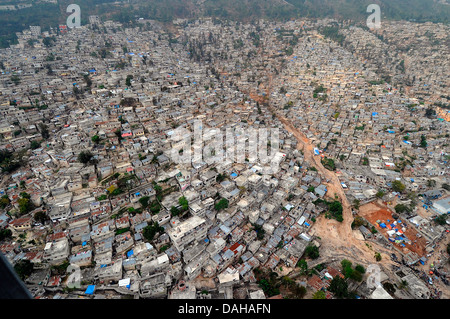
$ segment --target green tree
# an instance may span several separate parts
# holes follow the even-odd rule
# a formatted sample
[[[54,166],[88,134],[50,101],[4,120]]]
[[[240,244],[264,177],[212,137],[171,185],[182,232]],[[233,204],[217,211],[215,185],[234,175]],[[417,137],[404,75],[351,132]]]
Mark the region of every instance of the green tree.
[[[401,280],[399,286],[398,285],[399,289],[403,289],[402,290],[407,288],[409,284],[408,283],[406,280]]]
[[[30,146],[30,148],[33,150],[38,149],[41,145],[42,144],[38,141],[35,140],[31,141]]]
[[[263,239],[265,234],[265,230],[263,229],[261,225],[256,224],[252,224],[253,228],[253,229],[257,234],[257,238],[258,240],[262,240]]]
[[[376,252],[375,255],[376,262],[377,260],[378,262],[381,261],[382,257],[380,253]]]
[[[448,217],[446,214],[443,214],[439,215],[439,216],[435,218],[435,222],[440,225],[445,225]]]
[[[306,248],[305,253],[309,258],[313,259],[317,259],[319,256],[319,249],[318,247],[314,245],[311,245]]]
[[[39,125],[38,126],[42,137],[46,140],[50,137],[49,131],[47,125],[43,123],[39,123]]]
[[[332,280],[328,289],[337,297],[340,298],[346,298],[348,295],[348,285],[345,279],[344,279],[339,276],[335,276]]]
[[[144,209],[148,207],[149,206],[149,202],[150,198],[149,196],[144,196],[139,199],[139,202]]]
[[[40,212],[36,212],[33,217],[35,221],[37,221],[41,223],[42,224],[44,224],[48,219],[48,218],[45,212],[41,211]]]
[[[296,266],[300,268],[302,273],[302,274],[306,274],[306,273],[308,269],[307,261],[303,259],[302,259],[298,261]]]
[[[91,137],[92,142],[95,142],[93,143],[98,144],[100,140],[100,137],[97,135],[95,135]]]
[[[333,171],[337,170],[336,169],[335,163],[333,159],[325,157],[321,161],[322,165],[327,169]]]
[[[392,188],[395,192],[399,192],[400,193],[404,191],[406,187],[401,181],[397,180],[396,180],[392,182]]]
[[[405,212],[410,212],[410,210],[409,206],[402,204],[397,204],[394,208],[396,212],[396,213],[401,214]]]
[[[356,215],[351,225],[352,228],[355,229],[353,228],[358,228],[363,225],[365,224],[365,220],[361,217],[358,215]]]
[[[187,211],[189,207],[189,205],[187,199],[183,196],[179,198],[179,205],[181,205],[183,211]]]
[[[86,75],[83,75],[84,80],[88,88],[91,88],[92,84],[92,80],[90,79],[89,75],[85,74]]]
[[[396,290],[393,284],[389,282],[384,282],[383,284],[383,288],[390,294],[392,295],[393,294],[397,291]]]
[[[353,268],[351,266],[347,266],[343,269],[343,273],[345,277],[346,278],[351,278],[354,272]]]
[[[313,299],[326,299],[326,295],[324,291],[323,290],[319,290],[313,294]]]
[[[219,211],[228,207],[228,200],[224,198],[222,198],[216,205],[215,203],[215,208],[218,212]]]
[[[46,47],[50,47],[54,45],[53,43],[56,41],[55,37],[45,37],[42,42],[43,42],[43,43]]]
[[[351,274],[349,278],[350,278],[356,281],[361,282],[363,278],[363,277],[362,273],[356,270],[354,270]]]
[[[16,85],[18,85],[20,83],[20,79],[19,76],[15,75],[14,75],[9,79]]]
[[[216,182],[219,183],[221,183],[224,179],[225,181],[226,175],[223,175],[219,173],[216,178]]]
[[[32,203],[30,199],[26,198],[19,198],[18,201],[20,214],[22,215],[27,213],[33,210],[34,209],[34,205]]]
[[[343,213],[343,209],[342,205],[339,201],[335,200],[328,205],[329,206],[329,210],[331,214],[334,218],[340,222],[344,221],[343,220],[342,213]]]
[[[164,232],[164,228],[160,226],[159,225],[157,222],[155,222],[147,226],[143,229],[143,234],[144,238],[148,240],[148,241],[152,241],[154,238],[156,234]]]
[[[91,152],[89,151],[84,151],[80,152],[77,159],[78,159],[78,161],[84,164],[86,164],[90,162],[92,160],[93,156]]]
[[[276,286],[272,280],[269,280],[264,278],[264,279],[259,280],[258,283],[259,287],[263,289],[264,293],[270,297],[277,295],[281,292],[279,290]]]
[[[421,146],[419,147],[425,148],[427,147],[427,143],[425,135],[421,135],[421,140],[419,145]]]
[[[293,294],[295,298],[299,299],[303,299],[307,292],[306,288],[304,286],[297,284],[296,283],[293,289]]]
[[[23,280],[30,276],[33,271],[34,267],[33,263],[26,259],[21,259],[14,265],[14,269],[19,277]]]
[[[360,266],[359,264],[355,266],[355,270],[361,273],[362,274],[366,273],[365,272],[365,268],[361,265]]]
[[[133,79],[133,75],[127,75],[126,80],[126,84],[127,86],[131,86],[131,80]]]
[[[31,199],[31,195],[26,192],[22,192],[19,194],[22,198]]]
[[[344,259],[341,261],[341,265],[344,270],[346,267],[350,267],[352,266],[352,262],[346,259]]]
[[[4,209],[5,208],[10,204],[10,200],[8,196],[9,195],[3,195],[0,199],[0,207]]]
[[[170,208],[171,215],[174,216],[178,216],[180,213],[179,209],[177,207],[173,206]]]
[[[11,230],[7,228],[8,229],[0,229],[0,241],[4,240],[5,239],[11,238],[12,236],[12,232]]]
[[[385,194],[386,193],[382,190],[380,190],[376,193],[375,197],[376,195],[376,197],[381,199]]]

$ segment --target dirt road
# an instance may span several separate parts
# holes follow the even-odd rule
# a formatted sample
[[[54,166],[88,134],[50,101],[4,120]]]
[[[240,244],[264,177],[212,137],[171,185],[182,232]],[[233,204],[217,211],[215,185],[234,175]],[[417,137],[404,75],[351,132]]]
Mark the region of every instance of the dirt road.
[[[316,236],[320,237],[322,246],[320,247],[321,255],[326,259],[331,260],[343,259],[343,256],[357,263],[368,265],[375,263],[375,252],[380,252],[382,256],[381,264],[384,264],[388,269],[393,263],[389,257],[390,251],[376,244],[372,243],[368,245],[362,240],[355,237],[351,226],[353,220],[352,209],[339,180],[335,173],[326,169],[321,162],[321,157],[314,155],[314,146],[308,138],[277,110],[270,103],[272,76],[268,74],[268,80],[265,84],[266,97],[263,97],[252,92],[248,92],[251,98],[266,106],[272,114],[275,114],[287,131],[294,135],[297,141],[297,149],[302,150],[305,160],[315,166],[322,179],[329,180],[326,184],[327,188],[327,196],[334,200],[336,195],[343,207],[343,222],[339,222],[333,219],[328,219],[321,215],[316,221],[312,229],[312,234]]]
[[[309,140],[301,131],[296,128],[282,115],[272,109],[276,113],[278,118],[289,132],[294,135],[298,142],[297,149],[302,150],[304,155],[304,159],[316,167],[322,179],[330,180],[326,183],[327,189],[327,196],[334,200],[336,195],[343,206],[343,222],[339,222],[333,219],[328,219],[323,216],[319,217],[313,227],[314,235],[320,237],[322,245],[321,250],[323,255],[329,257],[347,255],[349,259],[363,263],[367,265],[375,262],[374,256],[375,252],[371,249],[362,241],[354,236],[351,226],[353,219],[351,205],[346,196],[339,180],[335,173],[327,169],[322,165],[320,156],[314,155],[314,147]],[[384,260],[391,261],[387,256]]]

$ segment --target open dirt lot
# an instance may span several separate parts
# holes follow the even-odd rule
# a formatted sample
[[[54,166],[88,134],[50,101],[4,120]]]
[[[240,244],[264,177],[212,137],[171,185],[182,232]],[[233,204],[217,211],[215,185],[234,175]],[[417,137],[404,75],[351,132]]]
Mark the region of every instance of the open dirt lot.
[[[387,234],[388,228],[382,228],[375,223],[380,220],[382,223],[389,224],[388,221],[389,220],[391,224],[394,220],[392,216],[392,212],[387,208],[387,206],[378,202],[373,202],[361,206],[359,210],[359,214],[366,219],[371,223],[374,224],[377,231],[387,238],[390,236]],[[396,243],[392,244],[402,251],[406,248],[416,253],[420,256],[426,256],[426,249],[425,251],[426,244],[426,239],[423,237],[419,238],[415,235],[419,233],[411,226],[406,225],[404,232],[404,234],[407,238],[411,240],[412,244],[404,243],[406,247],[403,247]],[[398,226],[398,229],[401,229],[401,226]]]

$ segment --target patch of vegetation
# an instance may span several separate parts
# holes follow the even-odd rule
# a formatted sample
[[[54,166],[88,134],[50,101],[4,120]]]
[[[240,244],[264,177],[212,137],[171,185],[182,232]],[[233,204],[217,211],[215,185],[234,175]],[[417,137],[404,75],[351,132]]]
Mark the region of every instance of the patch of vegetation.
[[[221,199],[220,199],[218,203],[215,204],[215,209],[218,211],[222,210],[226,208],[228,208],[228,204],[229,204],[228,200],[224,198],[223,198]]]
[[[122,229],[117,229],[115,233],[115,235],[119,235],[127,232],[131,230],[128,228],[124,228]]]
[[[256,224],[252,224],[254,232],[255,230],[257,234],[257,239],[260,240],[262,240],[263,239],[265,234],[265,230],[263,229],[261,225]]]
[[[14,266],[14,269],[19,277],[23,280],[30,276],[32,273],[34,268],[34,264],[30,262],[30,261],[26,259],[21,259],[23,260],[19,260]]]
[[[323,203],[324,204],[328,207],[328,211],[326,213],[326,217],[330,217],[336,219],[337,221],[342,222],[343,220],[343,215],[342,217],[343,209],[342,204],[337,200],[330,202],[326,200],[321,199],[317,199],[314,203],[316,205]]]
[[[330,285],[327,289],[332,292],[336,297],[340,299],[347,298],[349,297],[348,286],[348,285],[347,281],[339,276],[335,276],[331,281]]]
[[[148,240],[148,241],[152,241],[156,235],[161,233],[164,232],[164,228],[160,226],[157,222],[155,222],[147,226],[143,229],[143,234],[144,238]]]
[[[318,247],[314,245],[311,245],[307,247],[305,251],[306,256],[307,256],[312,259],[317,259],[319,256],[319,249]]]
[[[441,225],[445,225],[447,220],[448,216],[447,214],[442,214],[438,216],[433,220],[438,224]]]
[[[258,286],[263,289],[264,293],[269,297],[271,297],[280,294],[280,288],[279,290],[281,283],[279,279],[278,281],[278,274],[275,272],[268,270],[262,270],[258,268],[257,267],[258,270],[255,269],[255,274],[257,281]]]
[[[333,159],[325,157],[321,160],[322,165],[327,169],[331,171],[335,171],[336,169],[335,163]]]

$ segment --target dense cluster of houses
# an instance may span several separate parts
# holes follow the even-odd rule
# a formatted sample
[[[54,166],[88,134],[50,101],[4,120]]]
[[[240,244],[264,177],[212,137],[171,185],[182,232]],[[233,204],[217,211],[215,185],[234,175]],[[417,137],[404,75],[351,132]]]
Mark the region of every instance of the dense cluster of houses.
[[[276,117],[248,95],[251,90],[262,96],[266,94],[258,85],[268,80],[271,72],[279,74],[270,94],[271,101],[316,144],[320,155],[336,159],[339,178],[349,197],[364,202],[374,200],[378,191],[384,188],[388,197],[394,180],[401,180],[410,191],[430,191],[428,180],[433,179],[439,186],[448,181],[448,122],[424,117],[422,104],[412,111],[407,107],[416,101],[388,84],[372,85],[366,81],[377,76],[343,48],[319,38],[314,22],[308,26],[294,21],[279,23],[263,21],[248,25],[231,22],[219,24],[213,20],[178,21],[178,34],[167,33],[154,21],[139,20],[139,27],[127,28],[119,23],[92,18],[89,25],[67,31],[63,29],[42,33],[34,27],[19,34],[19,44],[1,51],[0,100],[0,151],[22,156],[22,165],[2,178],[0,193],[10,200],[0,215],[0,227],[13,229],[13,239],[0,244],[0,250],[12,264],[24,259],[34,263],[37,277],[30,277],[28,284],[39,282],[48,291],[61,286],[61,275],[50,276],[52,267],[65,263],[81,267],[83,290],[86,286],[149,298],[178,298],[199,297],[193,284],[197,277],[210,278],[221,297],[231,298],[230,287],[257,283],[255,268],[277,269],[296,266],[308,246],[321,244],[309,233],[316,219],[326,208],[314,204],[327,195],[326,182],[296,148],[297,142]],[[243,162],[222,161],[218,163],[195,159],[187,163],[173,162],[173,151],[180,148],[179,140],[171,138],[180,127],[193,133],[198,120],[207,129],[243,131],[253,128],[279,128],[277,172],[267,173],[268,164],[255,160],[250,150],[237,150],[245,155]],[[29,194],[33,209],[23,211],[23,192]],[[442,201],[432,207],[444,214],[448,202]],[[147,234],[155,224],[163,228],[151,238]],[[261,290],[256,285],[247,296],[261,297]],[[414,147],[426,135],[427,148]],[[42,211],[48,219],[41,223],[35,216]],[[208,135],[199,146],[206,152]],[[89,154],[85,162],[79,154]],[[330,268],[327,273],[339,274]]]

